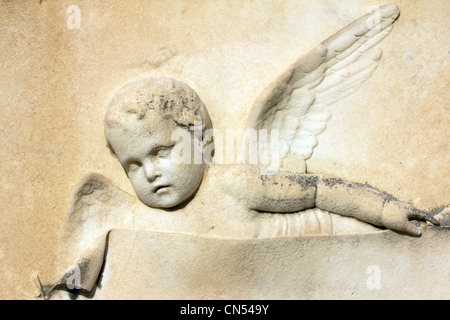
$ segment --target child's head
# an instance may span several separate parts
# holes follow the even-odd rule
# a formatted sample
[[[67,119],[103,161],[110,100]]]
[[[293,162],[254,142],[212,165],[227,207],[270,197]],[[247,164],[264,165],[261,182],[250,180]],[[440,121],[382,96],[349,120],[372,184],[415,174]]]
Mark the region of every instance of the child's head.
[[[195,134],[200,135],[212,127],[210,118],[206,108],[194,90],[182,82],[168,78],[150,78],[128,84],[118,90],[108,107],[104,121],[104,130],[107,144],[114,153],[125,170],[140,200],[148,206],[167,208],[172,207],[186,200],[196,191],[200,184],[205,170],[205,164],[179,163],[173,160],[171,153],[180,141],[172,141],[172,133],[179,128],[187,131],[193,139]],[[202,130],[194,130],[194,124],[202,123]],[[201,141],[202,137],[198,135],[197,139]]]

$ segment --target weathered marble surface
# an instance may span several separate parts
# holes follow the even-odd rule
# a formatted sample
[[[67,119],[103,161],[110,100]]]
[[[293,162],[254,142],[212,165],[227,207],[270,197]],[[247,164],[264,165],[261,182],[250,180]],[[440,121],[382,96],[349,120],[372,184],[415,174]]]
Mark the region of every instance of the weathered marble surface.
[[[439,228],[431,228],[420,238],[404,237],[387,230],[364,235],[321,237],[242,240],[216,240],[182,235],[114,230],[110,233],[106,263],[98,286],[93,292],[93,299],[173,299],[441,299],[450,297],[450,270],[444,267],[446,261],[450,261],[450,251],[448,247],[450,232]],[[71,295],[63,295],[68,300]]]
[[[75,182],[88,172],[97,172],[107,175],[118,186],[131,193],[132,188],[121,168],[105,146],[102,121],[107,104],[116,90],[125,82],[153,76],[165,75],[186,81],[198,92],[207,106],[216,127],[223,130],[229,125],[243,128],[252,104],[260,90],[301,54],[340,27],[382,1],[350,0],[333,3],[326,1],[261,1],[242,4],[223,1],[207,3],[152,1],[101,2],[77,1],[82,17],[80,29],[68,30],[66,10],[73,1],[30,1],[5,1],[0,3],[0,63],[2,88],[0,92],[0,129],[3,148],[0,152],[2,174],[0,186],[1,211],[0,216],[0,279],[3,285],[0,298],[32,299],[36,291],[34,280],[37,271],[42,280],[53,281],[58,237],[67,201]],[[449,42],[448,37],[450,5],[448,1],[405,1],[395,1],[402,12],[394,30],[383,42],[383,61],[377,71],[358,93],[339,105],[308,164],[310,170],[341,176],[353,181],[371,184],[423,209],[432,209],[447,201],[449,188],[449,107]],[[449,248],[436,244],[433,250]],[[417,261],[411,258],[409,268]]]

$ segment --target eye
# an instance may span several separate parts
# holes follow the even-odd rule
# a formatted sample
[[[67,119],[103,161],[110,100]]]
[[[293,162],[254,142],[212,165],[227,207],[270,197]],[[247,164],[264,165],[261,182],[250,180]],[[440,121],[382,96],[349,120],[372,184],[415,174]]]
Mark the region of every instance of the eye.
[[[127,166],[127,172],[131,172],[136,170],[140,168],[143,165],[139,162],[135,161],[134,162],[130,162]]]
[[[169,156],[172,148],[163,147],[165,148],[161,148],[157,150],[156,156],[159,157],[165,157]]]
[[[167,146],[160,146],[156,148],[150,153],[151,155],[152,156],[160,158],[164,158],[169,156],[174,145],[171,145]]]

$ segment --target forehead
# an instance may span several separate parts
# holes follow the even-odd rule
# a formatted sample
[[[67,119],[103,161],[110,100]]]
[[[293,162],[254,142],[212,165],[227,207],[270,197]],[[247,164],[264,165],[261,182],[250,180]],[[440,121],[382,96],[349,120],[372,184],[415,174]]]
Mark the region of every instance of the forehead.
[[[109,142],[120,161],[124,160],[126,158],[135,156],[136,157],[147,154],[153,148],[162,145],[166,145],[172,143],[172,132],[178,128],[172,121],[160,119],[158,122],[157,120],[150,122],[134,121],[133,125],[117,126],[105,130],[105,135],[108,142]]]

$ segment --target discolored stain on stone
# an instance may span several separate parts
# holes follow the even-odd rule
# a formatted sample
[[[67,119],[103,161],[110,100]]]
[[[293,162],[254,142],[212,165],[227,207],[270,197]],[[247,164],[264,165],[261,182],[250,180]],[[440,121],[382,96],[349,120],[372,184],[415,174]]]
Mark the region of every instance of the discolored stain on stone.
[[[303,189],[314,188],[317,186],[318,177],[316,176],[296,175],[290,175],[286,177],[292,182],[296,183],[302,187]]]
[[[323,180],[322,181],[326,186],[331,187],[333,187],[337,185],[345,186],[346,184],[344,180],[340,178],[330,177],[325,177],[321,179]]]

